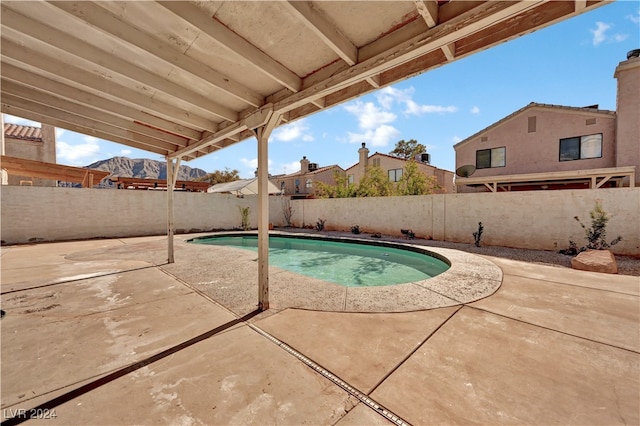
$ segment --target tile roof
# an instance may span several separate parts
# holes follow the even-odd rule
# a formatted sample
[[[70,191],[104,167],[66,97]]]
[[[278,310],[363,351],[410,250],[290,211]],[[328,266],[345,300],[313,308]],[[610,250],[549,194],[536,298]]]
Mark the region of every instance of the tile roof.
[[[6,138],[19,139],[23,140],[38,141],[42,141],[42,135],[41,128],[37,127],[27,126],[8,123],[4,123],[4,133]]]
[[[270,177],[272,178],[283,178],[304,175],[310,175],[315,174],[329,170],[336,167],[344,171],[339,165],[335,164],[334,165],[319,167],[318,169],[304,173],[304,174],[299,171],[290,174],[286,174],[274,176]]]

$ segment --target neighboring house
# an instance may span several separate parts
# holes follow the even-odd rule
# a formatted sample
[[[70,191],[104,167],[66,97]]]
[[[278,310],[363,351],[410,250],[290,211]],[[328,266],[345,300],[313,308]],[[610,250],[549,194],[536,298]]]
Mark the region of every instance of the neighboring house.
[[[56,164],[56,150],[55,127],[43,123],[41,128],[7,123],[4,123],[4,136],[2,150],[2,155],[29,160],[33,160],[48,163]],[[21,176],[9,173],[6,184],[11,185],[57,186],[56,180],[27,176]]]
[[[300,163],[301,166],[300,171],[290,174],[284,175],[278,175],[270,177],[270,181],[286,195],[290,195],[294,198],[305,198],[311,196],[314,192],[314,182],[321,182],[332,185],[336,183],[334,177],[335,171],[344,173],[344,170],[338,165],[319,167],[317,163],[312,163],[304,156]]]
[[[615,72],[614,77],[618,79],[617,111],[602,110],[596,105],[585,107],[573,107],[532,103],[455,145],[458,192],[469,192],[592,188],[640,185],[640,87],[640,57],[630,57],[627,61],[621,62]]]
[[[346,173],[350,183],[358,183],[364,174],[367,167],[372,166],[376,166],[382,168],[392,182],[397,182],[401,180],[405,165],[409,160],[377,152],[369,157],[369,150],[363,142],[361,147],[358,151],[359,155],[359,162],[347,169]],[[428,176],[434,176],[437,184],[440,188],[436,193],[451,193],[455,192],[453,172],[438,168],[430,165],[430,156],[425,153],[417,155],[415,160],[418,167],[418,171]]]

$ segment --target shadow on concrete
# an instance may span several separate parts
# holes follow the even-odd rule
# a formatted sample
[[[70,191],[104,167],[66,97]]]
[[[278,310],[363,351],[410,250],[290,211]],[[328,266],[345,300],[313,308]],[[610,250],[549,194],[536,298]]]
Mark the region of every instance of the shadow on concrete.
[[[126,375],[158,361],[168,356],[172,355],[193,345],[216,335],[236,325],[247,321],[261,313],[261,310],[255,310],[243,316],[214,328],[208,331],[149,357],[117,370],[82,386],[50,400],[30,409],[16,410],[14,416],[2,422],[2,426],[18,425],[28,420],[41,418],[42,413],[51,412],[54,408],[111,382]]]

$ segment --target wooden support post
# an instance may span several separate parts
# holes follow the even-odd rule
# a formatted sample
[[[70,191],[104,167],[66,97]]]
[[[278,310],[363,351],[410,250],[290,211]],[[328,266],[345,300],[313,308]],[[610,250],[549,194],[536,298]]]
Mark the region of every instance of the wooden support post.
[[[269,264],[268,260],[269,240],[269,235],[268,231],[269,225],[268,163],[268,142],[269,136],[274,128],[278,125],[280,118],[280,114],[273,114],[272,110],[268,110],[263,115],[264,123],[252,129],[257,138],[258,150],[258,310],[264,311],[269,309],[269,277],[268,270]]]
[[[168,244],[168,257],[167,259],[168,263],[174,263],[174,251],[173,238],[175,230],[174,215],[174,188],[177,177],[181,159],[177,158],[174,165],[173,159],[167,157],[167,222]]]

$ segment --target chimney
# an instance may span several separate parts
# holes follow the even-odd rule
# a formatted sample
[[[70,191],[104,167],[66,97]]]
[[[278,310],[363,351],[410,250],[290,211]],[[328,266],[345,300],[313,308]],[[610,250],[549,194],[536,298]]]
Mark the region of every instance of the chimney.
[[[309,172],[309,161],[306,157],[305,155],[301,161],[300,159],[301,170],[301,174],[305,174]]]
[[[637,84],[640,80],[640,50],[634,49],[627,54],[627,60],[620,62],[615,71],[614,76],[617,80],[616,130],[616,167],[631,166],[636,166],[636,187],[640,182],[640,174],[637,170],[640,166],[640,151],[638,147],[638,136],[640,132],[640,122],[638,118],[640,114],[640,98]]]
[[[368,164],[368,157],[369,151],[366,147],[364,142],[363,142],[361,147],[358,151],[359,155],[359,162],[360,166],[364,169]]]

